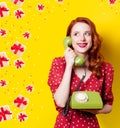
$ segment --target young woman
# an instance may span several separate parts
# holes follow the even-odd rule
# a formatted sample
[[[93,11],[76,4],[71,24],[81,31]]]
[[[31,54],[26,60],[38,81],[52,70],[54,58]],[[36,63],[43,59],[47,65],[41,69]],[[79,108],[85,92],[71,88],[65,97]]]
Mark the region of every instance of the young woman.
[[[69,24],[67,31],[67,36],[70,36],[72,41],[72,47],[69,47],[65,50],[64,57],[57,57],[53,60],[50,71],[48,79],[48,83],[52,92],[54,99],[55,105],[58,112],[58,114],[54,128],[98,128],[100,127],[98,121],[96,117],[96,114],[105,114],[111,112],[112,108],[113,99],[112,86],[114,70],[111,64],[107,62],[105,62],[101,54],[100,53],[101,42],[102,42],[100,37],[98,33],[96,32],[96,28],[94,24],[90,19],[83,17],[78,17]],[[103,108],[101,109],[73,109],[69,108],[68,113],[65,117],[62,112],[66,105],[68,99],[71,94],[73,93],[81,79],[84,74],[86,74],[84,79],[82,83],[79,88],[79,91],[94,91],[99,92],[102,98],[103,104]],[[85,61],[85,62],[84,66],[74,66],[74,61],[76,56],[80,56],[84,57]]]

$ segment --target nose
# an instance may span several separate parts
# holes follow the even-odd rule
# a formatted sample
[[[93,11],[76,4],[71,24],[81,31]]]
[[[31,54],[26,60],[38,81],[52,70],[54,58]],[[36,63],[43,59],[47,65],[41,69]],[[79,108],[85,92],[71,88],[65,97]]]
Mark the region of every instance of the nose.
[[[83,34],[80,35],[80,40],[83,41],[85,40],[85,35]]]

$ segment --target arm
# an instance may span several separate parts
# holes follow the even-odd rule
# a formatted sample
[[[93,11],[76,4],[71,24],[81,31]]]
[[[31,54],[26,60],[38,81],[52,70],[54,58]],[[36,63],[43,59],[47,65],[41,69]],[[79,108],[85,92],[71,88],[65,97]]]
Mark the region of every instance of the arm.
[[[72,69],[70,66],[66,66],[65,72],[64,73],[63,78],[59,86],[54,95],[54,99],[56,103],[59,107],[65,107],[67,100],[69,96],[70,86],[71,73]]]
[[[113,98],[112,87],[114,72],[114,70],[112,66],[108,63],[105,64],[105,70],[106,68],[105,72],[104,81],[102,89],[103,94],[102,95],[103,104],[104,104],[103,108],[99,110],[95,109],[96,110],[83,110],[89,112],[90,112],[94,114],[106,114],[111,112],[112,110],[112,105],[114,97]]]
[[[105,104],[102,109],[92,109],[80,110],[82,111],[89,112],[93,114],[106,114],[111,112],[112,110],[112,105],[106,104]]]
[[[70,88],[71,77],[72,69],[74,62],[75,54],[72,49],[71,49],[68,47],[65,52],[66,67],[65,70],[62,80],[54,95],[54,99],[56,103],[59,107],[65,107],[67,100],[69,96]]]
[[[97,114],[106,114],[111,112],[112,110],[112,105],[106,104],[105,104],[102,109],[97,111]]]

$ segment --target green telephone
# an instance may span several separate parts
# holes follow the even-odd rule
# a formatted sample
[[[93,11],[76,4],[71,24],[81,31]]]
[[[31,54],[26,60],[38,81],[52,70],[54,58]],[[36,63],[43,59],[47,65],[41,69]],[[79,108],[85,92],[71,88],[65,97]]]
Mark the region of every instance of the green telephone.
[[[70,103],[70,107],[73,109],[100,109],[104,106],[103,105],[102,99],[99,93],[98,92],[86,91],[74,91],[71,97]]]
[[[81,56],[76,56],[74,63],[75,66],[83,66],[85,62],[85,59]],[[70,47],[72,45],[72,41],[70,36],[68,36],[64,38],[63,42],[65,49],[68,47]]]

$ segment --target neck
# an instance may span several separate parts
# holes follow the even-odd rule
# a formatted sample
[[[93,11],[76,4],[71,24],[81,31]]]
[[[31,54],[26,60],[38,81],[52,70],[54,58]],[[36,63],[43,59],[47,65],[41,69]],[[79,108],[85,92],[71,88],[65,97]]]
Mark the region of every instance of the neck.
[[[89,67],[89,66],[88,53],[87,55],[83,54],[77,56],[81,56],[84,57],[85,61],[85,63],[83,67]]]

